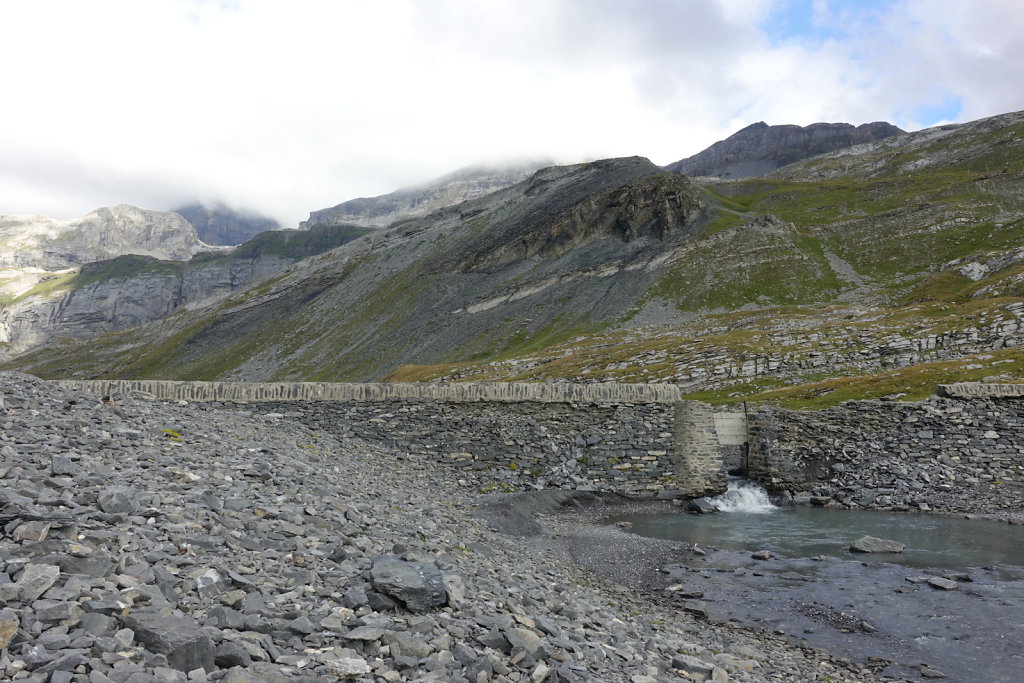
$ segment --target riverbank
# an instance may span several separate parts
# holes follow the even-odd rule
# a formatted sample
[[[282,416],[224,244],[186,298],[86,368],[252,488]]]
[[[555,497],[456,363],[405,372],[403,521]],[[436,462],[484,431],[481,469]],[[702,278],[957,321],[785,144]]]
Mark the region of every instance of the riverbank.
[[[1010,683],[1019,680],[1024,646],[1020,607],[1024,599],[1024,568],[990,567],[955,572],[908,567],[876,560],[866,563],[854,557],[790,556],[775,554],[768,559],[755,559],[756,543],[745,550],[643,537],[615,524],[617,520],[640,520],[646,515],[686,515],[665,502],[631,502],[619,505],[606,501],[592,507],[547,518],[547,534],[583,566],[652,599],[704,614],[711,623],[739,625],[807,647],[820,648],[868,666],[879,676],[919,681],[937,679],[991,683]],[[956,590],[940,590],[927,583],[929,577],[952,577]],[[820,514],[843,515],[842,511],[829,511]]]
[[[0,678],[59,683],[220,680],[235,683],[255,681],[632,681],[876,681],[870,668],[767,634],[679,610],[678,603],[596,575],[570,559],[579,536],[566,537],[562,526],[526,538],[476,513],[480,505],[501,497],[482,497],[486,475],[441,467],[428,457],[390,451],[368,441],[335,439],[276,413],[244,408],[157,401],[142,395],[116,395],[107,400],[14,373],[0,373],[0,507],[6,530],[0,548]],[[658,551],[649,556],[628,553],[637,573],[665,558]],[[551,523],[529,508],[519,522]]]

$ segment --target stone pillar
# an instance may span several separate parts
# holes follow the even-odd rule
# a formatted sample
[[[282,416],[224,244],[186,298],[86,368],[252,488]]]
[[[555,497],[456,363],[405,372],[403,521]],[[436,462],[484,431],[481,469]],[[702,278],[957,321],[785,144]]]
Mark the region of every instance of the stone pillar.
[[[674,452],[678,487],[686,496],[695,497],[718,494],[727,490],[722,460],[715,428],[713,411],[711,405],[696,401],[680,401],[675,404],[674,415]]]
[[[752,413],[747,416],[749,437],[749,448],[747,476],[761,484],[770,492],[808,490],[813,484],[800,469],[794,459],[793,434],[785,432],[785,410],[781,414],[768,410],[757,413]]]
[[[771,488],[775,478],[775,463],[771,462],[772,458],[772,447],[775,437],[772,415],[767,412],[747,414],[747,420],[749,439],[747,462],[747,476]]]

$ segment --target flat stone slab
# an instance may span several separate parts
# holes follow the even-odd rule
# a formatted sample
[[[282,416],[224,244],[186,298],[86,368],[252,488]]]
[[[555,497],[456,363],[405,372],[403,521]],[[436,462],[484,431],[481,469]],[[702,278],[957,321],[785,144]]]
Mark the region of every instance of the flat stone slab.
[[[978,382],[965,382],[937,386],[935,391],[936,395],[952,398],[977,398],[982,397],[1011,398],[1024,397],[1024,384],[997,384]]]
[[[955,590],[959,587],[956,581],[941,577],[929,577],[926,582],[926,583],[934,588],[948,591]]]

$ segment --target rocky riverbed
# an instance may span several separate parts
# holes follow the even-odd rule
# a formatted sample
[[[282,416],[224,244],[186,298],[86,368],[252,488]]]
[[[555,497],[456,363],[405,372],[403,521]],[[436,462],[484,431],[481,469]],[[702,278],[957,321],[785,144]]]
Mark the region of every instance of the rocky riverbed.
[[[562,532],[537,524],[536,509],[519,507],[514,513],[477,512],[483,501],[481,476],[438,466],[426,458],[391,452],[367,441],[337,440],[281,416],[243,408],[155,401],[143,395],[103,397],[58,388],[28,375],[0,374],[0,510],[5,528],[0,553],[0,678],[15,680],[88,683],[163,681],[532,681],[874,681],[869,668],[735,624],[709,622],[676,601],[655,599],[580,567],[570,560]],[[613,555],[629,562],[629,548],[618,547]]]
[[[792,508],[766,514],[726,513],[691,515],[664,502],[608,502],[582,511],[560,516],[558,535],[575,560],[618,582],[708,616],[713,622],[733,621],[791,638],[878,667],[880,674],[918,681],[937,679],[983,683],[1017,683],[1023,666],[1024,568],[1013,546],[1021,541],[1018,526],[925,515]],[[853,554],[847,548],[876,515],[891,525],[896,517],[905,517],[902,535],[911,544],[905,553]],[[928,527],[936,527],[958,551],[938,551]],[[999,552],[987,554],[964,536],[972,533],[990,536],[981,544]],[[828,538],[809,527],[813,517],[827,517]]]

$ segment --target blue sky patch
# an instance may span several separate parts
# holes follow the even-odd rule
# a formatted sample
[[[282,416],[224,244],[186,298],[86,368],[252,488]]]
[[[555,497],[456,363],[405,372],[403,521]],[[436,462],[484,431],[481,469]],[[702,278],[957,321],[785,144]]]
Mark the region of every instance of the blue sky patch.
[[[760,27],[775,45],[793,42],[804,43],[820,43],[830,40],[838,40],[847,36],[852,22],[859,24],[877,23],[893,4],[893,0],[827,0],[823,2],[812,0],[779,0]],[[815,13],[816,4],[825,10]]]
[[[961,96],[949,94],[939,99],[928,102],[917,107],[911,114],[910,118],[926,127],[932,126],[941,122],[957,121],[962,113],[963,103]]]

